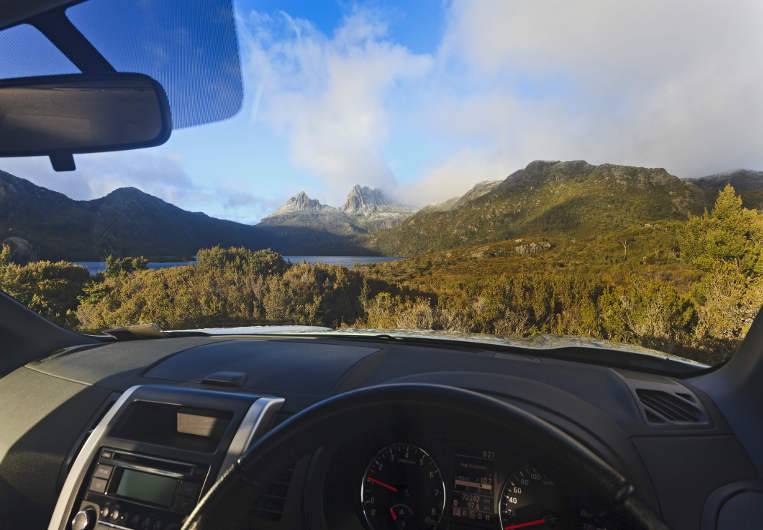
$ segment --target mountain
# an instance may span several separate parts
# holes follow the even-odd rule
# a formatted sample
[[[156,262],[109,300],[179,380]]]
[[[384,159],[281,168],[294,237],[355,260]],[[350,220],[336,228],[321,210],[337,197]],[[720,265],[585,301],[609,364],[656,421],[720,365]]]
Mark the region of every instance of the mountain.
[[[87,201],[77,201],[0,170],[0,240],[14,235],[30,242],[38,257],[47,259],[98,260],[109,254],[183,257],[194,255],[198,248],[217,244],[228,245],[243,245],[253,248],[261,247],[263,243],[257,231],[247,225],[212,218],[202,213],[188,212],[134,188],[120,188],[99,199]]]
[[[408,255],[460,246],[542,234],[563,234],[569,237],[585,237],[661,219],[684,219],[690,213],[700,213],[706,204],[703,190],[691,182],[683,181],[663,169],[623,166],[610,164],[592,165],[584,161],[536,161],[497,183],[483,183],[459,199],[449,201],[443,205],[423,209],[405,220],[398,226],[374,234],[370,244],[384,253],[392,255]]]
[[[303,227],[280,231],[213,218],[203,213],[186,211],[135,188],[120,188],[96,200],[78,201],[0,170],[0,241],[14,238],[30,243],[35,255],[42,259],[100,260],[106,255],[142,255],[153,258],[166,257],[179,258],[193,256],[199,248],[214,246],[245,246],[249,248],[271,248],[288,255],[329,254],[369,254],[365,248],[345,238]]]
[[[349,193],[341,211],[353,219],[355,223],[363,227],[370,232],[384,228],[390,228],[398,224],[413,213],[415,209],[395,202],[390,199],[380,190],[364,186],[355,185]]]
[[[444,202],[427,206],[423,209],[429,212],[446,211],[454,209],[459,207],[488,193],[498,186],[502,181],[498,180],[496,181],[483,181],[478,183],[462,196],[452,198]]]
[[[304,192],[300,192],[271,214],[262,219],[258,227],[300,227],[343,236],[360,236],[373,231],[394,226],[413,213],[413,209],[393,202],[380,190],[364,186],[355,185],[348,195],[343,206],[338,208],[323,204],[316,199],[312,199]]]
[[[763,209],[763,171],[757,171],[742,169],[707,176],[690,181],[703,190],[706,196],[707,203],[711,205],[720,190],[728,184],[731,184],[742,198],[744,206],[748,208]]]
[[[318,200],[310,199],[305,192],[301,192],[290,199],[271,215],[276,216],[284,216],[299,213],[304,213],[308,212],[313,213],[319,213],[328,210],[333,210],[333,208],[321,204]]]

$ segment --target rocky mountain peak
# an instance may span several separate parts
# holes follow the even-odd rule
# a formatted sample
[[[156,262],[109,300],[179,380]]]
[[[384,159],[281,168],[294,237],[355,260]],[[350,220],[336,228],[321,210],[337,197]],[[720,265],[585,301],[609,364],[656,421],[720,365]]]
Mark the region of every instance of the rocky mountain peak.
[[[322,204],[316,199],[312,199],[303,191],[302,191],[292,197],[277,210],[272,215],[272,216],[303,212],[317,212],[330,207]]]
[[[344,212],[353,215],[363,215],[375,212],[381,208],[392,204],[381,190],[376,189],[365,186],[361,186],[356,184],[349,193],[345,202],[342,208]]]

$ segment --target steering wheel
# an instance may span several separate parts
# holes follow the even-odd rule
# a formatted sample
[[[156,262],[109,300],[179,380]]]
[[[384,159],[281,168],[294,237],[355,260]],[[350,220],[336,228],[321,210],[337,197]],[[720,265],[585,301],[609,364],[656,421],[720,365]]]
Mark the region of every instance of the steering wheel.
[[[635,530],[668,530],[666,526],[652,510],[635,496],[633,486],[615,469],[571,436],[545,420],[504,401],[473,391],[442,385],[407,383],[373,386],[342,393],[312,405],[285,421],[253,443],[244,455],[228,469],[203,498],[184,523],[183,530],[242,530],[251,528],[251,522],[247,520],[253,500],[263,494],[271,477],[290,464],[322,447],[336,442],[338,436],[344,435],[351,440],[353,420],[360,414],[366,415],[396,406],[446,411],[456,419],[462,415],[472,421],[479,421],[500,433],[522,438],[564,461],[565,465],[599,502],[617,509],[621,517]]]

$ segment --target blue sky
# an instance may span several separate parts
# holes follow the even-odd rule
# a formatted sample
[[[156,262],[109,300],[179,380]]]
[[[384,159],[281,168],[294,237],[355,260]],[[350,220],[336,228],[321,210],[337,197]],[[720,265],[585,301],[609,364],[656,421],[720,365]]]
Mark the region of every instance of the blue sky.
[[[763,70],[749,66],[761,63],[763,4],[754,0],[720,3],[707,0],[665,2],[648,0],[630,5],[594,1],[421,0],[387,2],[240,0],[235,2],[243,89],[243,105],[234,117],[212,124],[175,130],[167,145],[148,150],[80,156],[76,173],[53,173],[45,159],[3,160],[1,168],[78,199],[96,198],[120,186],[133,185],[185,208],[244,222],[255,222],[301,189],[329,204],[339,204],[354,183],[373,185],[415,205],[444,200],[483,180],[502,178],[535,159],[573,159],[662,167],[685,178],[741,167],[763,169],[763,95]],[[92,0],[71,16],[123,69],[140,65],[176,81],[179,75],[206,76],[203,65],[212,64],[226,43],[213,32],[193,41],[186,63],[161,62],[179,36],[162,30],[177,23],[178,13],[197,16],[212,3],[199,0],[117,1],[114,25],[96,23],[110,1]],[[72,68],[31,30],[16,27],[0,39],[0,76],[66,71]],[[221,109],[235,91],[234,82],[227,92],[203,94],[171,92],[171,98]],[[140,54],[148,32],[157,31],[159,45],[146,56]],[[143,34],[130,26],[143,20]],[[176,109],[179,121],[187,121],[182,109]],[[154,17],[141,12],[158,6]]]

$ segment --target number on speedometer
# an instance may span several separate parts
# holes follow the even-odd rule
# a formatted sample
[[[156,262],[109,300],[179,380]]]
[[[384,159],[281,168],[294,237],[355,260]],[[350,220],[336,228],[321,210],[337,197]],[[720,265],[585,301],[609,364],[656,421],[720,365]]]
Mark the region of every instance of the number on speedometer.
[[[396,443],[380,450],[369,463],[364,474],[361,489],[361,505],[363,514],[368,525],[371,530],[433,529],[439,524],[445,509],[445,485],[439,467],[429,454],[419,447],[406,443]]]
[[[510,475],[503,488],[500,500],[500,513],[501,529],[506,530],[517,530],[521,529],[536,530],[556,529],[560,527],[561,498],[554,482],[535,468],[529,465],[521,468]]]

